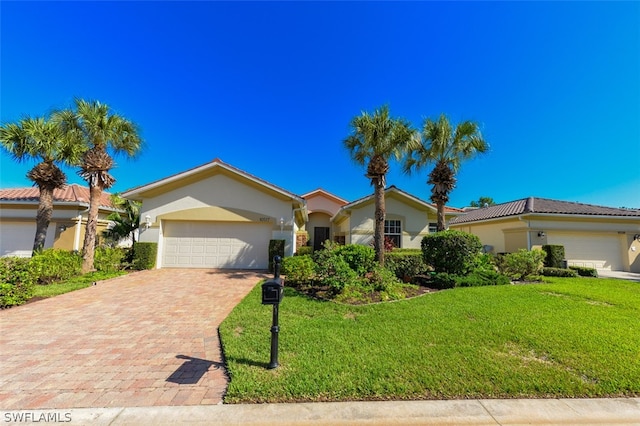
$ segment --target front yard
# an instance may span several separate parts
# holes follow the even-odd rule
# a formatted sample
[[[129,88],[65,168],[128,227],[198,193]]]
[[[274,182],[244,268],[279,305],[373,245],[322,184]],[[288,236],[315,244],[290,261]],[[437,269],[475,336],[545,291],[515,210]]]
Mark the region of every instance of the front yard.
[[[261,306],[259,285],[243,300],[219,327],[231,381],[225,403],[259,402],[483,398],[640,396],[640,284],[628,281],[588,278],[547,278],[544,284],[459,288],[442,291],[403,301],[363,306],[351,306],[310,299],[287,287],[280,309],[280,367],[266,371],[270,353],[271,306]]]

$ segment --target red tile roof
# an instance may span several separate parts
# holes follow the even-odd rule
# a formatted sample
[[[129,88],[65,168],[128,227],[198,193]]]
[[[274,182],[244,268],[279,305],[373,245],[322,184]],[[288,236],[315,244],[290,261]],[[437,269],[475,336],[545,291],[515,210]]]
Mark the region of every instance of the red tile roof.
[[[636,209],[627,209],[607,207],[587,204],[532,197],[473,210],[467,210],[465,215],[459,216],[450,221],[451,224],[459,224],[500,218],[519,215],[537,213],[544,214],[567,215],[609,216],[628,217],[636,217],[640,218],[640,210]]]
[[[76,184],[66,185],[63,189],[54,189],[54,202],[65,202],[89,204],[89,188]],[[0,201],[32,202],[37,203],[39,200],[39,188],[35,187],[22,187],[18,188],[0,189]],[[111,193],[103,192],[101,198],[100,207],[109,208],[114,208],[110,198]]]

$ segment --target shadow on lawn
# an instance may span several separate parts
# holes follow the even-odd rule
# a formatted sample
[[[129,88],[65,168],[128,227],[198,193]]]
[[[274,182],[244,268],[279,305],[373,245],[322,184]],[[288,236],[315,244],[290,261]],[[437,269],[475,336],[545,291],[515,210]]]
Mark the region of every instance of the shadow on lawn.
[[[212,365],[216,369],[224,368],[224,364],[219,362],[215,362],[183,355],[177,355],[176,358],[186,360],[183,364],[166,379],[165,381],[180,384],[196,384],[210,368]]]
[[[269,362],[261,362],[250,359],[242,358],[230,357],[225,358],[229,361],[234,362],[245,365],[264,368],[266,369],[269,366]]]

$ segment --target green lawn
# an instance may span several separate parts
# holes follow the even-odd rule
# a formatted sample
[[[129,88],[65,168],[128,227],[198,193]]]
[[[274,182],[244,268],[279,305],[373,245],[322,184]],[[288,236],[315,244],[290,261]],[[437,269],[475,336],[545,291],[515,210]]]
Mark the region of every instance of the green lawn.
[[[119,271],[115,272],[93,272],[64,281],[65,282],[54,283],[46,285],[35,285],[33,298],[47,298],[55,296],[91,286],[94,282],[116,277],[125,274],[125,271]]]
[[[554,278],[543,284],[461,288],[429,294],[410,300],[366,306],[351,306],[312,300],[287,288],[280,309],[279,368],[266,371],[270,353],[271,306],[260,305],[260,286],[256,287],[235,309],[220,327],[231,382],[225,399],[226,403],[392,399],[640,396],[640,283],[609,279],[579,278]]]

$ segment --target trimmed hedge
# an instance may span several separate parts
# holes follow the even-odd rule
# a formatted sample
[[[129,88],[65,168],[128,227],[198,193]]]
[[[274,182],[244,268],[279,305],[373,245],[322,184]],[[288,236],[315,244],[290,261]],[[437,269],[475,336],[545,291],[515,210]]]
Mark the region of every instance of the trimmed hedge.
[[[133,247],[133,268],[137,270],[153,269],[155,266],[157,251],[157,243],[149,242],[136,242]]]
[[[425,236],[421,242],[421,247],[425,263],[433,268],[437,272],[443,272],[460,275],[464,275],[472,271],[475,267],[475,261],[482,249],[482,245],[479,238],[475,235],[455,230],[445,230],[447,231],[438,232]]]
[[[309,246],[300,246],[302,247],[298,247],[296,253],[294,254],[300,256],[305,255],[311,255],[313,252],[313,247]]]
[[[285,241],[284,239],[272,239],[269,243],[268,253],[269,257],[268,260],[268,268],[270,272],[274,272],[274,267],[273,258],[277,255],[284,259]]]
[[[405,281],[414,282],[416,276],[422,275],[428,272],[430,268],[425,263],[420,249],[394,249],[394,250],[385,254],[385,267],[394,273],[396,277]]]
[[[286,276],[287,284],[304,284],[309,283],[314,279],[315,263],[310,255],[300,255],[296,256],[283,258],[281,273]]]
[[[556,277],[576,277],[578,276],[577,272],[571,269],[558,268],[546,267],[542,267],[541,275],[545,276]]]
[[[598,276],[597,270],[594,268],[575,266],[570,266],[569,269],[576,271],[579,276],[586,277],[593,277],[597,278]]]
[[[46,285],[54,282],[58,282],[64,280],[77,276],[81,274],[82,257],[79,252],[68,251],[50,248],[37,253],[31,257],[30,262],[31,266],[31,270],[35,277],[36,284]]]
[[[0,309],[23,304],[32,297],[34,289],[36,276],[33,270],[33,266],[30,258],[6,257],[0,259]]]

